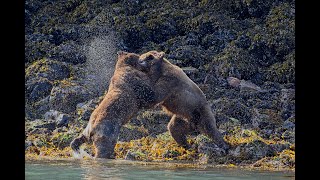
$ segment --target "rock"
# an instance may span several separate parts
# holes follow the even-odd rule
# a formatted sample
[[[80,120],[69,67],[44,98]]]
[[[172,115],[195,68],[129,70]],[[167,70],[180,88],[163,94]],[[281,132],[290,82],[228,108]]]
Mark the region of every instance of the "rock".
[[[25,47],[25,62],[27,63],[31,63],[35,61],[44,58],[42,57],[47,57],[47,52],[49,52],[53,47],[54,49],[54,45],[49,42],[48,39],[50,39],[50,36],[46,35],[32,34],[31,35],[27,35],[25,36],[26,40]]]
[[[91,115],[94,110],[101,100],[100,97],[97,97],[97,98],[89,100],[89,101],[77,104],[76,109],[77,107],[77,114],[79,117],[80,118],[77,118],[85,121],[89,121]]]
[[[204,56],[204,49],[198,46],[190,45],[182,45],[184,46],[180,46],[173,50],[168,54],[168,58],[173,59],[175,59],[183,61],[182,66],[191,66],[197,68],[201,65],[205,63],[205,61],[208,61],[208,57]],[[201,59],[201,61],[198,60]]]
[[[253,126],[255,127],[259,127],[261,129],[272,129],[277,126],[278,126],[283,123],[283,120],[277,111],[270,109],[259,109],[253,108],[253,112],[251,121]]]
[[[289,120],[291,119],[289,119],[285,121],[282,126],[284,129],[291,130],[294,128],[295,128],[295,124],[294,123]]]
[[[230,86],[235,88],[240,86],[241,80],[237,78],[233,77],[229,77],[228,76],[227,81]]]
[[[70,116],[66,114],[60,112],[58,111],[53,110],[46,112],[44,115],[45,120],[47,121],[54,120],[56,123],[57,127],[66,126],[68,123],[70,119]]]
[[[131,150],[129,150],[125,156],[125,158],[123,159],[128,160],[140,160],[143,158],[141,157],[146,155],[140,152],[131,152]]]
[[[286,130],[282,133],[281,138],[291,143],[295,143],[295,129],[291,130]]]
[[[288,119],[290,117],[295,115],[295,90],[293,89],[281,89],[280,101],[281,113],[281,114],[284,119]]]
[[[241,90],[248,90],[246,89],[250,90],[254,90],[260,92],[264,91],[260,88],[260,87],[253,83],[249,81],[241,80],[240,85],[239,83],[240,89]]]
[[[86,57],[83,53],[82,47],[75,42],[71,41],[67,41],[69,42],[64,42],[58,46],[51,50],[49,57],[56,60],[64,62],[66,62],[74,64],[82,64],[86,62]]]
[[[41,79],[37,81],[38,80],[33,79],[32,81],[27,82],[26,87],[25,85],[26,90],[25,93],[26,97],[26,101],[31,103],[34,102],[35,102],[49,95],[53,86],[49,81],[45,79]]]
[[[257,72],[258,74],[258,68],[259,66],[254,56],[253,56],[246,50],[241,49],[234,46],[226,46],[228,47],[224,48],[222,52],[215,56],[214,57],[212,61],[213,69],[212,73],[219,77],[224,78],[231,77],[235,77],[239,79],[252,79]]]
[[[57,126],[59,127],[68,125],[69,120],[70,122],[70,117],[68,115],[64,114],[61,114],[57,117],[56,122]]]
[[[25,143],[25,150],[26,150],[33,145],[32,141],[26,140]]]
[[[245,35],[241,35],[235,40],[235,44],[238,48],[242,48],[245,49],[249,48],[251,44],[251,40],[250,37],[249,37]]]
[[[52,92],[51,90],[49,101],[50,109],[60,111],[64,113],[70,113],[76,110],[76,105],[81,102],[83,102],[89,99],[90,99],[91,95],[84,87],[77,85],[73,85],[75,86],[57,86],[53,87]]]
[[[70,77],[70,74],[71,72],[67,64],[65,63],[56,61],[49,59],[48,59],[45,58],[35,62],[29,66],[28,67],[26,70],[26,80],[28,81],[34,79],[39,79],[39,77],[45,78],[51,81],[58,80],[62,80]]]
[[[206,34],[202,39],[201,44],[205,49],[209,49],[208,48],[215,54],[222,52],[222,50],[226,47],[228,43],[235,39],[236,39],[236,35],[234,31],[229,29],[218,28],[212,33]]]
[[[54,130],[56,126],[57,125],[53,122],[48,122],[50,123],[44,123],[39,125],[33,126],[36,128],[45,128],[50,130]]]
[[[194,79],[195,75],[199,72],[198,69],[191,67],[181,67],[181,68],[185,73],[187,75],[192,79]]]
[[[199,153],[206,154],[209,158],[214,157],[218,157],[225,156],[226,154],[225,150],[221,148],[219,148],[216,144],[210,143],[200,143],[198,147],[198,151]]]
[[[284,143],[286,144],[271,144],[270,143],[269,148],[273,149],[272,150],[275,154],[274,155],[276,155],[276,153],[282,152],[283,150],[288,149],[290,148],[290,144],[288,143]]]
[[[174,158],[181,155],[180,154],[178,151],[170,150],[166,150],[162,155],[163,158]]]
[[[252,0],[250,1],[246,1],[247,9],[248,9],[248,13],[253,17],[260,18],[267,15],[269,12],[271,5],[272,7],[272,2],[269,2],[257,0]]]
[[[213,102],[212,107],[211,107],[213,111],[216,115],[217,119],[217,123],[221,121],[222,121],[222,123],[224,118],[222,117],[233,118],[237,120],[242,124],[244,124],[251,123],[252,113],[251,109],[249,108],[240,101],[237,99],[220,98],[214,101]],[[221,117],[223,118],[223,119],[218,118]]]
[[[242,144],[237,147],[233,150],[229,150],[229,154],[234,157],[243,160],[251,160],[255,161],[267,156],[271,156],[275,154],[274,150],[268,146],[268,145],[263,142],[259,140],[254,140],[254,141],[247,143]]]
[[[167,125],[171,118],[162,111],[152,110],[148,110],[138,114],[137,119],[140,120],[143,125],[143,127],[150,133],[148,134],[154,137],[159,134],[163,133],[167,131]]]
[[[131,141],[132,140],[139,139],[143,137],[146,137],[148,135],[147,132],[141,130],[141,128],[134,126],[126,126],[128,127],[123,127],[121,128],[119,136],[118,141],[127,142]]]
[[[49,94],[48,96],[36,102],[30,104],[27,100],[28,104],[27,102],[25,106],[25,111],[27,119],[29,120],[42,119],[44,114],[48,111],[50,110],[49,103]]]

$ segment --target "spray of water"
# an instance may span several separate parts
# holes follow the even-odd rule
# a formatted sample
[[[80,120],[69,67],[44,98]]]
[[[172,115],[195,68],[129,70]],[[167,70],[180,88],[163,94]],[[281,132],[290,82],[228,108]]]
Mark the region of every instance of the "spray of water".
[[[109,33],[106,35],[102,35],[94,37],[86,48],[86,52],[87,60],[85,65],[86,79],[86,84],[89,89],[93,92],[98,93],[96,94],[101,95],[107,90],[110,79],[113,74],[116,61],[116,54],[118,49],[117,45],[118,41],[114,33]]]
[[[94,158],[92,156],[82,149],[80,147],[80,153],[74,152],[73,153],[73,157],[77,159],[81,159],[85,157],[90,158]]]

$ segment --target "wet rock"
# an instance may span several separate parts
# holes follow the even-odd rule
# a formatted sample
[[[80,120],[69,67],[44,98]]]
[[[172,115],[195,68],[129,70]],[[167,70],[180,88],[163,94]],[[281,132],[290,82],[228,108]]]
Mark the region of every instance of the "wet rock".
[[[163,158],[174,158],[181,155],[180,154],[178,151],[170,150],[166,150],[162,155]]]
[[[25,36],[26,40],[25,47],[25,62],[27,63],[31,63],[37,60],[41,59],[45,57],[48,57],[47,54],[53,47],[54,49],[54,45],[49,42],[48,39],[50,39],[50,36],[46,35],[34,34],[30,34],[32,35],[27,35]]]
[[[91,98],[91,94],[84,87],[76,85],[72,86],[57,86],[53,87],[52,92],[51,90],[49,101],[50,109],[60,111],[66,113],[70,113],[76,110],[76,105],[81,102],[83,102]]]
[[[210,143],[200,143],[198,146],[198,152],[204,154],[206,154],[209,158],[214,157],[218,157],[225,156],[226,154],[225,150],[221,148],[219,148],[216,144]]]
[[[259,140],[255,140],[249,143],[245,143],[240,145],[234,149],[229,151],[229,154],[234,157],[243,160],[252,160],[254,161],[262,158],[267,156],[271,156],[275,154],[274,150],[269,147],[268,145],[263,142]]]
[[[293,52],[284,57],[284,61],[282,62],[278,62],[273,64],[269,67],[267,72],[266,75],[266,79],[270,81],[275,81],[281,83],[295,83],[295,53]]]
[[[140,152],[132,152],[129,150],[125,156],[125,158],[123,159],[128,160],[138,160],[143,159],[141,158],[145,156],[146,155]]]

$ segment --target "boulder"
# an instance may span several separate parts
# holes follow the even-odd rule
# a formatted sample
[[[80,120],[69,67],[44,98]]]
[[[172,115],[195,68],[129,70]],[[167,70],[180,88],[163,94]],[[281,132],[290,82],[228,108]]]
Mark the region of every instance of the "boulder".
[[[56,123],[57,127],[66,126],[67,126],[70,120],[70,116],[66,114],[60,112],[58,111],[53,110],[46,112],[44,115],[45,120],[49,121],[50,120],[54,120]]]
[[[79,116],[78,120],[79,119],[86,121],[89,121],[91,115],[94,110],[99,104],[100,100],[101,102],[101,97],[97,97],[97,98],[92,99],[88,101],[80,103],[76,105],[77,111],[77,115]]]
[[[41,78],[37,80],[35,79],[33,79],[26,83],[25,88],[26,88],[25,91],[26,101],[29,103],[35,102],[40,100],[40,99],[44,98],[49,95],[53,86],[51,82],[46,79],[42,78]]]
[[[51,81],[58,80],[62,80],[70,77],[71,73],[69,66],[65,63],[60,62],[49,59],[44,58],[33,63],[29,66],[27,67],[26,72],[26,80],[28,81],[32,81],[32,79],[39,79],[39,77],[45,78]]]
[[[250,160],[255,161],[267,156],[271,156],[275,154],[274,150],[265,143],[259,140],[254,140],[254,141],[247,143],[241,144],[234,149],[228,151],[231,156],[241,160]]]
[[[78,85],[70,86],[65,86],[61,85],[59,86],[55,86],[51,91],[49,101],[50,109],[60,111],[64,113],[70,113],[76,110],[76,105],[81,102],[83,102],[91,98],[91,94],[90,93],[87,89],[83,87]]]
[[[83,55],[83,51],[82,46],[73,41],[66,41],[68,42],[64,42],[58,46],[52,49],[53,50],[49,53],[49,57],[58,61],[66,62],[74,64],[82,64],[86,62],[86,57],[84,53]]]

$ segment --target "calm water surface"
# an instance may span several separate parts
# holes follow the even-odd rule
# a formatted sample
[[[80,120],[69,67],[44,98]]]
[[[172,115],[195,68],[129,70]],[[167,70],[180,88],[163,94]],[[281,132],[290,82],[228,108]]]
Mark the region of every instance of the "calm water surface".
[[[191,179],[202,180],[206,179],[225,180],[294,180],[294,172],[277,172],[253,171],[234,169],[217,168],[207,167],[177,167],[177,165],[166,163],[159,164],[141,163],[136,163],[132,161],[116,160],[53,160],[26,160],[25,167],[25,177],[27,180],[50,179],[122,179],[135,179],[140,180],[146,179],[150,180],[163,179],[180,180]]]

